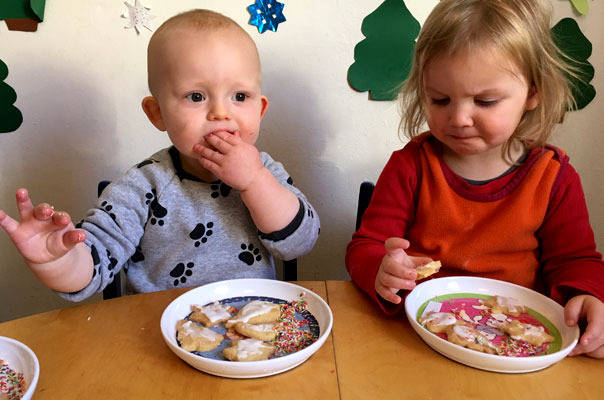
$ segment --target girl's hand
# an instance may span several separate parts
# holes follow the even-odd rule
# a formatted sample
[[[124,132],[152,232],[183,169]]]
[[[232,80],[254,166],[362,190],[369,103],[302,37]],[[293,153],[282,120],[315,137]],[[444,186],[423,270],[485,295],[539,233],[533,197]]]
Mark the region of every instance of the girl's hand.
[[[206,135],[205,140],[213,149],[198,145],[193,148],[199,153],[201,165],[212,173],[225,183],[233,188],[242,192],[250,188],[255,179],[260,176],[263,168],[264,168],[257,148],[252,144],[247,143],[241,139],[240,135],[237,131],[232,134],[222,131]]]
[[[393,237],[386,240],[385,243],[386,254],[383,259],[375,279],[375,288],[377,293],[386,300],[395,304],[399,304],[403,299],[396,294],[399,290],[411,290],[415,287],[416,271],[416,267],[432,261],[430,258],[409,256],[405,251],[411,244],[405,239]]]
[[[577,345],[569,355],[573,355],[584,354],[591,357],[598,358],[604,358],[604,303],[594,296],[588,295],[580,295],[572,298],[568,301],[565,307],[565,318],[567,326],[576,326],[581,318],[587,320],[587,326]]]
[[[77,244],[84,241],[86,237],[85,232],[74,228],[69,215],[64,212],[56,212],[48,203],[42,203],[34,208],[26,189],[19,189],[16,194],[17,206],[22,222],[15,221],[0,209],[0,225],[7,233],[28,264],[44,264],[55,261],[63,256]]]

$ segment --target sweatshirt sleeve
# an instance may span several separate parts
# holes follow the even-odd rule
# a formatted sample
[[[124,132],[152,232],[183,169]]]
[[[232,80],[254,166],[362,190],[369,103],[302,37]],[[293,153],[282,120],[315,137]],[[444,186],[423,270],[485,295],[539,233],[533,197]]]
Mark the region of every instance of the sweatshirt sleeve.
[[[284,260],[290,260],[301,256],[308,253],[314,246],[318,238],[320,230],[320,220],[318,214],[306,197],[294,184],[293,180],[281,163],[274,160],[266,153],[262,152],[261,155],[264,165],[282,185],[296,195],[299,201],[299,207],[298,212],[290,224],[280,231],[265,233],[258,231],[259,237],[265,247],[274,257]]]
[[[421,167],[419,163],[418,146],[415,142],[411,142],[401,150],[394,152],[379,177],[370,202],[363,216],[359,230],[353,234],[352,239],[347,246],[346,257],[346,267],[353,281],[374,300],[379,303],[383,311],[388,314],[394,314],[402,308],[403,303],[397,305],[387,302],[377,295],[375,288],[375,279],[385,253],[385,240],[391,237],[405,238],[408,226],[414,220],[418,190],[418,172]]]
[[[604,265],[601,254],[597,252],[594,238],[594,234],[589,222],[589,216],[579,175],[570,164],[566,164],[565,169],[561,172],[558,185],[554,188],[544,221],[537,234],[540,244],[540,258],[542,269],[542,276],[549,296],[563,305],[572,297],[580,293],[588,293],[604,301]]]

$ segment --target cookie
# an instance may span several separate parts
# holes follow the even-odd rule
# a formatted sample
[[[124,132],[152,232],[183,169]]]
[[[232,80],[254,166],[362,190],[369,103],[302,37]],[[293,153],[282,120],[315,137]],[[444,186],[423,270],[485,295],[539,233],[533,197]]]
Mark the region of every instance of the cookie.
[[[187,351],[197,351],[202,352],[209,351],[219,346],[223,339],[223,335],[213,331],[210,329],[187,320],[179,320],[177,323],[177,340],[182,348]]]
[[[253,324],[260,324],[269,323],[277,321],[280,316],[280,305],[275,303],[258,300],[252,300],[240,309],[237,315],[226,321],[225,326],[227,328],[234,326],[239,322],[243,322]]]
[[[416,281],[419,280],[423,279],[436,273],[440,270],[441,266],[441,262],[439,261],[433,261],[429,263],[418,267],[416,269],[417,274]]]
[[[275,351],[275,347],[267,344],[260,340],[254,339],[245,339],[241,340],[233,340],[231,346],[224,349],[223,354],[225,358],[231,361],[254,361],[267,360]]]
[[[240,322],[235,325],[235,329],[238,333],[247,337],[256,339],[264,341],[270,341],[275,339],[278,333],[274,324],[252,324]]]
[[[536,346],[540,346],[544,343],[552,342],[556,339],[545,331],[544,327],[540,326],[536,326],[531,324],[523,323],[517,320],[513,320],[510,324],[505,325],[499,328],[507,333],[512,339],[521,340]]]
[[[455,318],[454,314],[446,312],[430,312],[419,320],[430,332],[437,333],[441,333],[445,331],[450,325],[456,324],[458,320]]]
[[[481,332],[469,325],[463,323],[459,324],[449,325],[446,330],[447,340],[455,344],[474,350],[490,354],[496,354],[498,353],[496,348]]]
[[[503,314],[518,317],[520,314],[528,312],[528,308],[524,306],[517,300],[509,297],[499,296],[496,295],[488,299],[482,301],[482,304],[488,306],[493,314]]]
[[[207,327],[215,326],[227,320],[232,316],[230,312],[233,310],[233,307],[224,305],[217,301],[205,306],[195,305],[191,305],[191,310],[194,312],[189,316],[189,320],[201,323]]]

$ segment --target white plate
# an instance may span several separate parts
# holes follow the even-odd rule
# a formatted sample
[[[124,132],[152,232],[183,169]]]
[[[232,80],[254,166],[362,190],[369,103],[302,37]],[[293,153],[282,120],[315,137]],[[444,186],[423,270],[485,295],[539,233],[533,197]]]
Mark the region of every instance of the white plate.
[[[260,279],[237,279],[218,282],[202,286],[184,293],[167,306],[162,315],[160,324],[163,337],[169,348],[179,357],[192,366],[204,372],[219,376],[234,378],[254,378],[272,375],[284,372],[297,366],[306,360],[323,345],[332,328],[333,319],[331,310],[325,301],[313,292],[300,286],[283,281]],[[262,361],[244,362],[236,362],[206,358],[184,350],[178,344],[176,338],[176,325],[177,321],[186,317],[191,311],[190,306],[194,304],[207,304],[215,301],[238,297],[256,296],[261,297],[269,297],[289,301],[299,299],[301,293],[305,293],[305,297],[308,303],[307,310],[316,318],[320,330],[318,339],[313,343],[300,351],[277,358]]]
[[[579,327],[568,327],[564,321],[563,307],[554,301],[530,289],[502,281],[475,277],[448,277],[429,280],[417,285],[405,299],[405,310],[411,326],[426,343],[436,351],[449,358],[469,366],[489,371],[509,373],[522,373],[536,371],[547,367],[563,359],[576,346],[579,336]],[[508,357],[483,353],[465,348],[447,341],[430,332],[417,321],[419,308],[428,300],[435,297],[455,293],[468,293],[493,296],[497,295],[514,298],[545,317],[559,330],[562,340],[560,351],[549,354],[532,357]]]
[[[0,336],[0,358],[6,361],[11,369],[18,373],[23,373],[25,381],[25,390],[21,399],[26,400],[31,399],[36,387],[39,375],[39,363],[37,357],[31,349],[19,341],[9,338]]]

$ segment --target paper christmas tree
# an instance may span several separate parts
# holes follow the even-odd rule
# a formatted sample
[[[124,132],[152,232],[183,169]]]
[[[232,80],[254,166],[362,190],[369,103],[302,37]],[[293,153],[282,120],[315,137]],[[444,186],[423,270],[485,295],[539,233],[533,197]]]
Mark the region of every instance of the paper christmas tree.
[[[10,86],[4,82],[8,75],[8,69],[5,63],[0,60],[0,115],[3,115],[0,119],[0,133],[12,132],[20,126],[23,120],[21,112],[14,106],[14,104],[17,98],[16,92]]]
[[[24,31],[30,31],[32,32],[37,30],[38,23],[43,21],[44,17],[45,3],[46,0],[0,0],[0,20],[5,20],[9,30]]]

